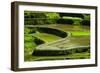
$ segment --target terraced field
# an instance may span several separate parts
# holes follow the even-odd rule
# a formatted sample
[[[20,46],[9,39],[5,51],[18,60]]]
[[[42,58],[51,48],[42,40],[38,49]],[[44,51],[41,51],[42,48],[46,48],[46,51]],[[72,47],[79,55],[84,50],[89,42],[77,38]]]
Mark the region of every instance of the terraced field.
[[[66,34],[68,34],[67,36],[63,38],[64,37],[57,36],[53,34],[50,34],[37,31],[34,33],[29,34],[27,35],[31,35],[33,39],[35,37],[41,39],[43,41],[45,42],[39,45],[37,45],[34,43],[34,40],[32,41],[31,42],[36,45],[33,47],[29,50],[30,52],[31,53],[27,53],[25,56],[25,61],[32,61],[39,60],[37,61],[46,60],[55,60],[70,59],[83,59],[90,58],[90,50],[89,52],[90,48],[90,30],[89,32],[90,28],[87,26],[77,26],[59,24],[57,25],[51,24],[53,25],[42,25],[38,26],[40,25],[36,26],[38,25],[34,26],[30,25],[24,27],[34,28],[33,29],[36,27],[42,27],[40,28],[44,27],[60,30],[66,32]],[[51,52],[52,54],[52,55],[50,54]]]
[[[54,35],[46,33],[41,33],[37,31],[35,34],[32,35],[34,36],[41,39],[42,40],[46,42],[44,43],[47,43],[55,41],[59,39],[61,39],[61,37]],[[46,40],[47,39],[49,40]]]

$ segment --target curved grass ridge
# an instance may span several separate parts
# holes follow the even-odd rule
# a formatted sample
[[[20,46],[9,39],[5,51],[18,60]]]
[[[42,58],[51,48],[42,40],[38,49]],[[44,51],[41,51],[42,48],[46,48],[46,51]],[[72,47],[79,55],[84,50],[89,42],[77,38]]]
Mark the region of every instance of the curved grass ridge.
[[[78,46],[74,47],[71,47],[66,49],[62,49],[62,50],[59,49],[55,50],[57,49],[53,50],[48,49],[50,50],[35,50],[33,54],[35,56],[56,56],[63,55],[67,55],[75,53],[87,52],[88,51],[89,53],[90,49],[90,46]]]
[[[64,32],[64,31],[52,28],[42,27],[35,27],[36,29],[36,33],[35,31],[34,35],[31,36],[38,38],[36,39],[39,39],[45,42],[46,43],[50,43],[52,41],[47,42],[45,41],[47,40],[43,39],[40,33],[43,33],[41,34],[47,36],[48,34],[49,37],[54,37],[55,35],[55,40],[56,40],[67,37],[68,35],[68,33]],[[54,31],[56,32],[53,32]],[[45,35],[45,33],[46,33],[46,34]],[[46,36],[46,38],[47,38],[47,37]],[[52,38],[52,39],[53,39],[54,38]]]
[[[62,55],[66,55],[74,53],[75,53],[79,52],[77,53],[88,51],[90,50],[90,46],[89,45],[85,46],[87,45],[79,46],[81,45],[76,46],[78,45],[74,46],[65,48],[67,47],[57,47],[60,45],[64,43],[65,41],[69,41],[69,40],[71,37],[72,33],[70,32],[66,32],[67,34],[68,35],[64,38],[48,43],[45,43],[38,46],[37,46],[32,54],[34,55],[41,56],[53,56]],[[58,46],[57,46],[57,45],[58,45]]]
[[[71,33],[70,32],[66,33],[69,34],[64,38],[60,39],[49,43],[45,43],[38,46],[37,46],[35,50],[52,50],[56,48],[56,50],[60,50],[58,49],[62,50],[61,49],[56,47],[52,48],[52,46],[56,43],[56,44],[60,42],[64,42],[63,41],[68,39],[71,35]],[[49,47],[49,48],[46,49],[45,47]],[[51,46],[51,47],[50,47],[50,46]]]

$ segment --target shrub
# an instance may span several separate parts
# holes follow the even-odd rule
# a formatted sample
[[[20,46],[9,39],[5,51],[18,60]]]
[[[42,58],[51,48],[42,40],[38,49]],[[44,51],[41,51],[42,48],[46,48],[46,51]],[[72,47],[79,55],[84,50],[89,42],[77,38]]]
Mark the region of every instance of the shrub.
[[[60,50],[56,50],[60,48],[53,49],[52,51],[52,49],[48,50],[47,51],[48,47],[47,46],[45,50],[44,47],[41,51],[41,49],[35,49],[33,53],[32,54],[32,55],[41,56],[55,56],[64,55],[68,55],[76,53],[88,52],[89,47],[85,48],[76,48],[70,49]],[[48,46],[50,47],[49,48],[56,48],[54,47]]]
[[[24,28],[24,34],[29,34],[31,30],[31,29],[28,28]]]
[[[59,24],[73,24],[74,23],[73,20],[69,19],[58,19],[57,22]]]
[[[33,51],[32,55],[37,56],[54,56],[65,55],[64,50],[57,50],[59,51],[55,50],[34,50],[34,53]]]
[[[39,28],[38,26],[38,30],[41,32],[43,32],[56,35],[57,36],[59,36],[63,38],[67,36],[67,33],[66,32],[55,29],[49,28],[45,27],[47,28],[43,27],[41,27]]]
[[[84,18],[83,14],[79,14],[71,13],[60,13],[61,18],[62,17],[64,16],[73,17],[78,17],[83,19]]]
[[[25,25],[37,25],[50,24],[55,24],[59,17],[59,14],[54,12],[35,12],[29,11],[25,11],[24,16]]]
[[[43,44],[45,42],[37,38],[35,38],[34,41],[37,45]]]
[[[90,26],[90,20],[84,20],[80,23],[83,25]]]
[[[32,42],[34,38],[34,37],[31,36],[33,35],[25,34],[24,35],[24,42]]]

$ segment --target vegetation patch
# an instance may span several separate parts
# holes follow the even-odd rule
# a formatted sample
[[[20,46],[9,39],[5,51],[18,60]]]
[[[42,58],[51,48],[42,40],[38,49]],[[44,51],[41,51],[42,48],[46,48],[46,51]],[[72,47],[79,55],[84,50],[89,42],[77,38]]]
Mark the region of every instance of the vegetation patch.
[[[63,55],[55,56],[40,56],[28,55],[26,56],[25,61],[41,61],[48,60],[46,61],[51,60],[64,60],[77,59],[89,59],[90,57],[90,53],[88,52],[82,52],[80,53],[75,53],[67,55]]]
[[[67,13],[51,12],[33,11],[24,11],[24,26],[25,24],[24,31],[24,60],[27,61],[34,61],[51,60],[61,60],[78,59],[89,59],[90,57],[90,24],[90,16],[89,14],[71,13]],[[68,36],[68,32],[70,33],[70,37],[66,37]],[[26,27],[26,26],[30,26],[31,27]],[[79,47],[79,46],[83,46],[83,47]],[[87,47],[84,47],[85,45]],[[39,49],[36,48],[40,47],[39,48]],[[41,46],[42,44],[42,48]]]
[[[90,34],[90,32],[88,31],[77,31],[79,32],[75,31],[70,32],[72,33],[72,36],[89,36]]]
[[[75,53],[88,52],[90,52],[89,48],[90,50],[90,47],[88,46],[84,46],[82,47],[73,48],[65,49],[55,49],[54,47],[54,50],[48,50],[44,49],[44,50],[39,49],[38,51],[38,49],[34,50],[33,55],[36,56],[55,56],[59,55],[57,56],[62,55],[67,55]]]

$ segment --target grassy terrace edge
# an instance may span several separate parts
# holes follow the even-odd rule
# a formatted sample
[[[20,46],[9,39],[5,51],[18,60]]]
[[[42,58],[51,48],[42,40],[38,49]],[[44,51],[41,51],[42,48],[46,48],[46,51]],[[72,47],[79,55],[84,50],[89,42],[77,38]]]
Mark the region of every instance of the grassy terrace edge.
[[[89,46],[83,46],[84,49],[80,49],[80,47],[77,47],[77,48],[73,48],[77,50],[70,49],[70,50],[63,50],[63,51],[60,50],[60,51],[59,50],[58,51],[56,50],[56,53],[55,53],[55,50],[51,51],[51,50],[48,50],[48,51],[45,50],[39,50],[37,51],[36,49],[34,49],[32,54],[33,54],[33,57],[35,57],[35,56],[44,56],[45,57],[45,56],[48,56],[49,57],[49,56],[53,56],[53,55],[56,56],[56,55],[58,56],[58,55],[68,55],[68,56],[71,55],[72,53],[82,53],[83,50],[87,52],[89,52],[90,48]],[[89,35],[89,33],[83,33],[86,34],[87,37]],[[74,35],[78,35],[75,33],[73,31]],[[41,59],[37,59],[37,60],[42,60],[42,57],[41,57]],[[40,51],[42,54],[39,55]],[[45,55],[43,55],[43,52],[45,53]],[[47,53],[51,53],[51,54],[47,54]],[[78,33],[79,36],[81,35]],[[62,38],[62,39],[65,39],[66,37],[65,38]],[[65,52],[67,52],[66,54]],[[58,54],[56,54],[57,52]],[[35,60],[35,58],[33,60]],[[71,51],[73,51],[71,52]],[[36,52],[34,53],[34,52]],[[32,27],[33,28],[33,27]],[[43,27],[42,28],[43,28]],[[66,32],[67,33],[67,32]],[[61,40],[61,39],[60,39]],[[47,52],[47,53],[46,52]],[[55,54],[54,53],[55,53]],[[64,53],[64,54],[63,53]],[[48,60],[49,60],[49,59]],[[27,61],[27,60],[26,61]]]

